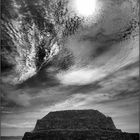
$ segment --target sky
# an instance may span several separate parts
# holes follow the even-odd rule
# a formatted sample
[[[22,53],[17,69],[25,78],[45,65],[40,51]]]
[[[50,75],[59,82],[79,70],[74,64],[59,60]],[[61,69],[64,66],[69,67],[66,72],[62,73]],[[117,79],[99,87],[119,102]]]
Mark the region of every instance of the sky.
[[[5,136],[23,136],[25,132],[33,130],[37,120],[42,118],[51,111],[61,110],[84,109],[93,109],[98,110],[108,116],[112,117],[116,127],[126,132],[139,132],[139,78],[139,49],[138,16],[138,0],[105,0],[97,0],[94,4],[94,8],[89,11],[85,9],[84,13],[79,10],[83,9],[79,5],[78,0],[68,0],[66,4],[59,4],[58,11],[63,13],[61,17],[56,17],[54,13],[57,8],[52,8],[59,1],[55,0],[45,2],[41,0],[37,1],[25,1],[12,0],[4,2],[2,8],[7,9],[2,11],[2,29],[3,33],[2,44],[2,58],[1,89],[1,110],[2,114],[1,121],[1,134]],[[65,6],[68,9],[66,14],[64,14]],[[50,4],[50,9],[45,4]],[[43,23],[38,21],[43,19]],[[41,46],[45,41],[45,46]],[[91,4],[86,4],[87,7]],[[43,8],[38,11],[38,8]]]

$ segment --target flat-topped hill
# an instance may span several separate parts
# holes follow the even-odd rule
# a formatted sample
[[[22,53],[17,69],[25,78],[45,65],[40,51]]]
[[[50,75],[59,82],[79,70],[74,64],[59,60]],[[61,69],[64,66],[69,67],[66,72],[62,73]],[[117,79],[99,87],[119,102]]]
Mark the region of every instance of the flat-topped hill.
[[[65,119],[74,119],[81,118],[85,118],[98,117],[96,116],[100,117],[98,116],[102,117],[106,117],[105,115],[100,112],[96,110],[91,110],[92,109],[88,110],[68,110],[56,111],[48,113],[45,117],[42,118],[42,120],[51,119],[56,119],[54,118],[59,119],[57,118],[62,119],[62,118]]]
[[[97,119],[98,117],[102,118],[106,118],[106,116],[100,112],[96,110],[65,110],[61,111],[56,111],[48,113],[45,117],[42,118],[42,120],[53,119],[81,119],[79,118],[88,119],[92,118]]]
[[[38,120],[36,125],[34,131],[48,130],[55,129],[93,129],[97,128],[104,129],[116,129],[116,128],[111,118],[109,117],[107,117],[103,114],[96,110],[67,110],[65,111],[61,111],[51,112],[40,120]]]
[[[32,132],[26,132],[23,138],[23,140],[137,140],[139,139],[139,135],[137,134],[125,133],[115,127],[111,117],[106,116],[100,112],[96,110],[65,110],[63,111],[57,111],[48,113],[46,116],[39,120],[38,120],[34,129]]]

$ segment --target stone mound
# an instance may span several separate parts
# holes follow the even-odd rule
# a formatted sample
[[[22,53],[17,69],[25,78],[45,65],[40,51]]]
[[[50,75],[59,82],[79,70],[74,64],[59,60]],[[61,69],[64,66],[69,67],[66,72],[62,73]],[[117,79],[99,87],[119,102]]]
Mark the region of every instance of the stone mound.
[[[71,110],[69,111],[61,111],[51,112],[43,118],[40,120],[38,120],[34,130],[35,132],[38,131],[44,130],[61,129],[93,129],[97,128],[104,129],[116,129],[116,128],[111,118],[109,117],[107,117],[103,114],[96,110]]]
[[[68,110],[64,111],[61,111],[51,112],[41,119],[37,121],[36,125],[33,131],[31,132],[26,132],[23,138],[23,140],[137,140],[139,139],[139,135],[137,134],[125,133],[115,127],[111,117],[108,117],[96,110]]]

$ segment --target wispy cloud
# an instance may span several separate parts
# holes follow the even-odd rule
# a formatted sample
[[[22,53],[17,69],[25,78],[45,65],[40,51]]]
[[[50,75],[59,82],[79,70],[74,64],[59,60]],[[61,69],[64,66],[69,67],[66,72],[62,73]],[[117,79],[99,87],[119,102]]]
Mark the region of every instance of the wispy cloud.
[[[13,123],[9,124],[11,123],[6,123],[2,122],[1,125],[2,128],[20,128],[18,129],[23,128],[33,128],[34,127],[34,123],[28,122],[24,122],[13,124],[15,123],[11,124]]]

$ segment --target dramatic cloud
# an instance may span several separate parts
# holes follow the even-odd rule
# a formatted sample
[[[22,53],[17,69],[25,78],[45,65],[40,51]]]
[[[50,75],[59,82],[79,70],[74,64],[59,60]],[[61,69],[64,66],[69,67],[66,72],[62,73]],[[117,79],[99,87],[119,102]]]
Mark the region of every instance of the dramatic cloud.
[[[2,135],[23,135],[25,131],[31,131],[35,125],[37,119],[44,117],[48,112],[56,110],[81,109],[96,109],[112,117],[117,128],[130,132],[139,132],[138,126],[139,84],[139,68],[138,64],[139,60],[139,54],[138,9],[139,9],[137,0],[127,0],[123,1],[109,0],[105,1],[101,0],[97,1],[102,5],[96,17],[90,16],[90,18],[77,16],[77,11],[73,11],[72,3],[68,1],[60,3],[56,0],[51,0],[47,3],[42,0],[22,0],[24,1],[14,0],[11,2],[6,0],[3,6],[3,14],[6,17],[2,17],[2,31],[3,35],[2,42],[2,50],[1,54],[2,58],[1,94],[2,126]]]

